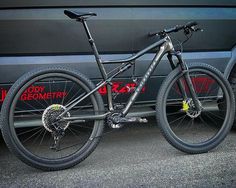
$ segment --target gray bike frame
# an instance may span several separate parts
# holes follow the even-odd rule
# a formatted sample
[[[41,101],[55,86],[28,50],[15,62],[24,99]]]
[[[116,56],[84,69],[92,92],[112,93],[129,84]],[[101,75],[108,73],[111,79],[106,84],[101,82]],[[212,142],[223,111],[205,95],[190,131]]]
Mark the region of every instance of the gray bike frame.
[[[61,114],[60,114],[59,118],[63,118],[64,120],[71,121],[81,121],[101,119],[105,119],[107,115],[111,113],[114,109],[113,106],[112,93],[111,88],[112,84],[111,82],[113,78],[132,67],[135,62],[135,60],[154,48],[159,47],[159,51],[156,52],[156,54],[148,68],[145,74],[142,78],[139,84],[129,99],[125,107],[121,112],[123,116],[127,115],[131,107],[140,93],[143,87],[165,54],[168,53],[168,58],[174,70],[175,66],[172,60],[172,55],[176,56],[181,66],[182,70],[187,70],[187,66],[182,60],[181,54],[179,52],[175,52],[172,42],[169,36],[167,35],[158,41],[138,52],[134,55],[126,59],[106,61],[102,61],[99,55],[97,48],[93,39],[89,31],[86,21],[82,19],[82,23],[84,27],[90,44],[94,53],[96,61],[102,76],[103,80],[99,83],[98,83],[94,89],[85,95],[80,96],[75,99],[65,106],[66,110]],[[108,112],[103,114],[82,116],[67,117],[63,117],[64,113],[65,114],[79,103],[105,85],[106,85],[108,93],[107,95],[108,103],[108,108],[109,108]],[[118,71],[112,75],[106,72],[104,65],[107,64],[114,64],[119,62],[121,65]],[[193,98],[194,103],[198,106],[197,98],[195,93],[192,87],[191,81],[188,75],[185,76],[186,80]],[[183,89],[183,87],[181,83],[179,83],[179,87],[183,93],[184,99],[186,95]],[[112,73],[116,68],[111,71]]]

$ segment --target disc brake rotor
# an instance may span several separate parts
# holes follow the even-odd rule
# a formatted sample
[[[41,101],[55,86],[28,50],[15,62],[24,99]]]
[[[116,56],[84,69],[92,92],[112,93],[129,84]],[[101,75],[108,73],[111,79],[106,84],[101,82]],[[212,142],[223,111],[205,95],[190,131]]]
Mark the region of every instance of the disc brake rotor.
[[[189,100],[183,101],[183,111],[185,111],[188,116],[192,118],[197,118],[201,113],[202,108],[203,110],[203,108],[200,101],[198,100],[199,105],[201,109],[201,110],[197,111],[199,110],[196,110],[194,103],[192,99],[187,99]]]

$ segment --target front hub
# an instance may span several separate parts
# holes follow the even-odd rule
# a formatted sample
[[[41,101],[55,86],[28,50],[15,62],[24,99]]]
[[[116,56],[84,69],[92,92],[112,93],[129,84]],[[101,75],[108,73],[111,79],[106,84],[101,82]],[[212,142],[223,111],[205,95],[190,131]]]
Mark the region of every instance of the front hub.
[[[187,115],[191,118],[196,118],[200,115],[203,108],[201,103],[198,99],[199,107],[200,105],[200,109],[199,112],[196,108],[192,99],[187,99],[189,100],[184,100],[183,102],[183,106],[182,110],[186,112]]]

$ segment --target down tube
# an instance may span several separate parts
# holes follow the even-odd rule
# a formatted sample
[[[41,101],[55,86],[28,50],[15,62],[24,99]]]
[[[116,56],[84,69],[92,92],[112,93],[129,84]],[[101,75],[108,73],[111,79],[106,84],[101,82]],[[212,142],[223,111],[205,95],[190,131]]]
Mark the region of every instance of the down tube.
[[[140,82],[138,86],[133,94],[130,98],[125,108],[123,109],[122,113],[125,117],[129,111],[129,110],[135,101],[139,94],[140,94],[141,90],[150,76],[152,74],[156,67],[159,63],[164,54],[165,54],[167,47],[166,43],[164,43],[160,48],[159,52],[156,54],[154,58],[147,71]]]

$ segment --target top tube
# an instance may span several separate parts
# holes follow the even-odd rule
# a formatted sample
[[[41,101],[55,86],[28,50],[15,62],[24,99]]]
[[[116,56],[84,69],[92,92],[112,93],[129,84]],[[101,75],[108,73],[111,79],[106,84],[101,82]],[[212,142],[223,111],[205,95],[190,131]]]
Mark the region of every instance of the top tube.
[[[138,52],[132,56],[128,58],[124,59],[114,60],[103,61],[102,63],[104,64],[108,64],[123,63],[129,62],[133,61],[143,55],[147,52],[157,47],[158,46],[162,45],[165,41],[166,43],[166,39],[164,39],[166,38],[162,39],[156,42],[149,46]]]

